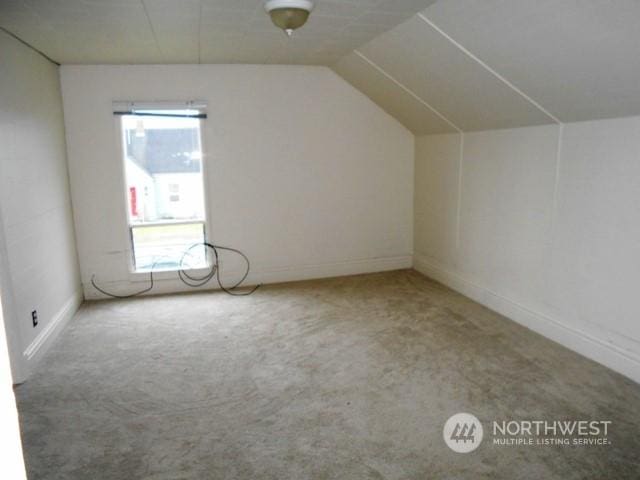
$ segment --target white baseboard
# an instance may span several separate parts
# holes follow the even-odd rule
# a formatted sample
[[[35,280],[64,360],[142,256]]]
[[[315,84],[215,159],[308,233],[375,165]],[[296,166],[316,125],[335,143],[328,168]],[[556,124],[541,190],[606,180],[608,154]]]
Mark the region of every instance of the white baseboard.
[[[252,284],[262,283],[266,284],[344,276],[411,268],[413,261],[413,257],[409,255],[403,256],[366,259],[311,265],[305,265],[289,267],[265,269],[250,273],[248,280]]]
[[[23,352],[24,366],[25,377],[29,375],[35,365],[42,357],[73,316],[83,302],[83,296],[81,291],[77,291],[70,297],[42,331],[38,335],[27,347]]]
[[[591,332],[576,329],[559,320],[535,311],[475,283],[456,273],[450,271],[423,256],[414,255],[414,268],[421,273],[457,291],[479,303],[548,338],[584,356],[604,365],[640,384],[640,354],[619,347],[606,340],[598,338]]]
[[[253,268],[243,285],[247,286],[335,277],[411,268],[413,263],[413,257],[409,255],[400,256],[352,260],[328,263],[266,268]],[[155,279],[154,288],[148,295],[184,292],[194,290],[181,282],[176,275],[164,276]],[[146,281],[143,276],[144,281],[138,282],[125,281],[113,282],[99,282],[100,287],[118,294],[125,294],[139,290]],[[107,297],[94,289],[90,283],[83,283],[85,298],[90,299],[103,299]],[[222,269],[222,281],[230,282],[239,277],[240,273],[236,271],[226,271]],[[213,280],[199,290],[210,290],[218,288],[217,283]]]

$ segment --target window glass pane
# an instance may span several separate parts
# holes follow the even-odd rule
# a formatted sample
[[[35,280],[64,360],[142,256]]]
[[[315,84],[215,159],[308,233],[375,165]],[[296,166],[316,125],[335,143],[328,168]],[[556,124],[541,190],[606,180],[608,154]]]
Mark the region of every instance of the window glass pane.
[[[128,213],[131,224],[177,220],[204,219],[204,200],[202,174],[202,154],[200,140],[200,124],[198,119],[190,118],[160,117],[124,115],[122,119],[123,138],[128,201]],[[185,113],[180,110],[171,113]],[[153,113],[169,113],[157,111]]]
[[[154,270],[174,270],[180,268],[180,260],[184,257],[183,268],[207,268],[206,247],[200,246],[188,248],[196,244],[204,242],[204,224],[200,223],[193,224],[179,224],[173,225],[169,224],[156,226],[131,226],[131,233],[133,244],[135,265],[136,271],[149,271],[155,265]]]

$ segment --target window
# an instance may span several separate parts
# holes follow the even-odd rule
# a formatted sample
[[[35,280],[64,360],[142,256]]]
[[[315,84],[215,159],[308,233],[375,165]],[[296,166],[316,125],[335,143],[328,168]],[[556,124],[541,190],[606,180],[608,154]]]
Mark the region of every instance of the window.
[[[127,191],[127,214],[132,245],[134,270],[138,272],[157,270],[174,270],[180,268],[181,264],[185,268],[202,268],[207,266],[206,248],[200,244],[206,240],[206,223],[203,180],[200,118],[195,117],[200,111],[162,108],[119,112],[121,127]]]
[[[180,201],[180,196],[178,195],[179,189],[179,184],[173,183],[168,185],[168,190],[170,194],[169,197],[169,201],[172,202],[176,202]]]

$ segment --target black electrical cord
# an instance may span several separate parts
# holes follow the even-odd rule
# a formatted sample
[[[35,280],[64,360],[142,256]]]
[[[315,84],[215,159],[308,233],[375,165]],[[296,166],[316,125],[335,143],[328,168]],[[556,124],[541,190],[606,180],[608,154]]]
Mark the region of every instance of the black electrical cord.
[[[180,261],[180,268],[178,271],[178,276],[183,283],[188,286],[194,288],[200,287],[206,284],[215,276],[220,289],[229,295],[242,296],[250,295],[256,291],[262,284],[258,284],[248,291],[235,291],[246,279],[250,271],[250,262],[247,256],[239,250],[230,247],[226,247],[205,242],[200,242],[192,245],[184,251]],[[246,268],[244,273],[241,279],[230,287],[225,287],[222,282],[220,276],[220,265],[219,250],[229,251],[238,254],[245,260]],[[208,273],[201,277],[191,276],[184,267],[184,261],[192,249],[200,246],[203,246],[213,251],[215,261],[212,264]],[[114,294],[106,291],[97,285],[95,281],[95,274],[91,278],[91,283],[94,288],[101,293],[112,298],[123,299],[135,297],[151,291],[154,286],[154,273],[156,265],[160,260],[156,260],[152,265],[149,275],[149,286],[136,293],[124,295]]]
[[[93,287],[101,293],[112,298],[123,299],[129,298],[141,295],[148,292],[152,290],[154,286],[154,279],[153,275],[154,271],[157,261],[153,263],[153,264],[149,274],[150,275],[149,280],[150,283],[148,287],[138,292],[132,294],[122,295],[115,294],[108,292],[104,290],[96,284],[95,279],[95,274],[92,275],[91,279],[91,283]]]
[[[185,259],[190,253],[193,248],[201,246],[208,246],[207,242],[200,242],[192,245],[184,251],[179,264],[178,276],[183,283],[189,287],[196,288],[204,285],[214,277],[219,266],[218,258],[215,256],[216,260],[212,265],[208,273],[201,277],[193,276],[189,274],[184,266]]]

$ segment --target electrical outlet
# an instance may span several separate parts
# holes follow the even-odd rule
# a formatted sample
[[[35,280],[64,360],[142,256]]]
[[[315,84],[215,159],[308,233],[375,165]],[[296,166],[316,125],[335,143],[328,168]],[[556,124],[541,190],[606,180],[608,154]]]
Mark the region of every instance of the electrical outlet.
[[[32,322],[34,329],[38,324],[38,317],[37,310],[33,310],[31,313],[32,318]]]

